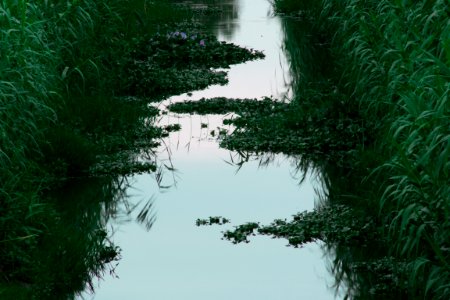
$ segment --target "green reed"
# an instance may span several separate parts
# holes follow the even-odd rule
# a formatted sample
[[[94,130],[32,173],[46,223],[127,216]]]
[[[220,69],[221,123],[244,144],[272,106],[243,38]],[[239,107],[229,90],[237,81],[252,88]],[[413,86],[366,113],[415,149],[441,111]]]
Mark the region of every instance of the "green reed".
[[[39,169],[30,157],[38,154],[36,150],[41,134],[38,124],[52,119],[52,109],[46,104],[51,96],[53,88],[50,82],[54,81],[54,74],[48,71],[46,65],[51,63],[53,53],[43,42],[44,36],[43,24],[35,23],[32,18],[25,18],[26,2],[3,1],[0,10],[2,17],[0,21],[0,63],[1,67],[0,98],[0,199],[2,210],[0,217],[0,248],[3,266],[18,266],[25,260],[29,259],[23,251],[35,242],[37,236],[43,229],[43,213],[46,209],[39,201],[40,180],[33,176],[39,174]]]
[[[171,22],[188,15],[187,11],[175,12],[167,1],[126,0],[102,1],[24,1],[5,0],[0,2],[0,250],[2,277],[0,281],[0,299],[11,297],[29,299],[33,293],[38,300],[58,292],[61,296],[83,288],[91,279],[91,275],[101,275],[105,264],[114,254],[110,245],[106,242],[99,216],[103,204],[93,201],[93,212],[89,213],[77,207],[80,217],[89,215],[92,224],[82,219],[78,229],[72,228],[59,204],[48,200],[48,192],[56,183],[55,178],[84,175],[99,153],[103,154],[108,151],[98,146],[95,137],[128,126],[127,122],[133,117],[143,118],[143,113],[112,96],[120,84],[121,60],[134,44],[133,38],[145,39],[146,35],[158,31],[158,22],[165,17]],[[46,241],[53,245],[61,243],[59,247],[71,255],[66,262],[57,247],[45,250]],[[61,258],[66,272],[55,269],[54,260],[48,255],[52,251],[56,252],[50,256]],[[66,199],[67,203],[80,201],[80,199]],[[111,117],[122,121],[111,123]],[[153,129],[152,133],[155,137],[159,131]],[[119,114],[113,107],[124,113]],[[102,123],[96,127],[95,122]]]
[[[311,6],[304,1],[274,0],[276,11],[293,14],[305,20],[311,20],[318,32],[328,37],[329,50],[333,58],[334,69],[324,75],[332,84],[319,87],[315,86],[309,94],[318,93],[328,105],[334,105],[328,91],[332,89],[337,92],[342,100],[376,129],[371,136],[370,149],[359,147],[359,158],[367,157],[365,152],[372,151],[371,162],[360,161],[358,165],[371,166],[371,175],[367,174],[362,182],[376,181],[372,189],[365,192],[376,200],[373,211],[378,211],[389,227],[388,236],[392,241],[391,253],[402,259],[408,259],[411,272],[409,280],[411,295],[419,295],[423,291],[422,297],[448,298],[450,294],[450,232],[450,189],[448,180],[450,141],[449,95],[450,91],[450,30],[448,1],[364,1],[358,0],[336,1],[326,0],[314,2]],[[299,86],[305,87],[305,82],[296,82]],[[296,94],[304,96],[304,89]]]

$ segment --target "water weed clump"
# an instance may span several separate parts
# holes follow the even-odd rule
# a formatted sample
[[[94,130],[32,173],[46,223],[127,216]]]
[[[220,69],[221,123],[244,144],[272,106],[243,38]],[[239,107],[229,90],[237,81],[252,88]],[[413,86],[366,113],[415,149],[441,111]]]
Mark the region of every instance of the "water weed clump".
[[[250,112],[258,111],[260,113],[277,111],[282,109],[287,106],[281,102],[277,102],[272,99],[267,97],[260,100],[256,99],[234,99],[223,97],[217,97],[215,98],[204,98],[194,101],[184,101],[168,105],[167,108],[172,112],[178,113],[197,114],[201,115],[208,114],[226,114],[231,112],[239,114],[243,114]]]
[[[299,110],[296,105],[283,102],[267,97],[262,99],[230,99],[221,97],[207,99],[203,98],[195,101],[187,101],[170,104],[167,108],[174,113],[205,114],[220,114],[235,113],[236,117],[222,121],[227,125],[232,124],[236,127],[232,134],[221,136],[221,146],[230,150],[247,151],[258,153],[269,152],[296,155],[301,154],[311,160],[334,160],[341,164],[345,163],[344,158],[350,149],[354,148],[358,141],[364,140],[366,129],[360,120],[347,117],[338,119],[330,109],[322,115],[298,117]],[[320,126],[322,130],[316,130]]]
[[[157,33],[150,38],[137,41],[133,48],[128,59],[124,63],[128,71],[123,83],[125,91],[129,94],[163,96],[169,93],[178,94],[195,90],[203,89],[212,84],[219,84],[223,85],[227,83],[226,72],[213,70],[219,68],[227,68],[232,64],[241,63],[250,60],[263,58],[264,54],[255,50],[242,48],[230,43],[218,41],[215,36],[189,29],[170,31],[166,33]]]
[[[287,239],[289,246],[302,247],[309,243],[322,241],[322,247],[329,251],[334,252],[333,271],[338,279],[336,291],[343,287],[347,295],[353,299],[374,299],[378,298],[393,299],[404,298],[407,294],[407,279],[405,275],[407,270],[407,263],[392,257],[388,257],[381,249],[386,241],[379,226],[372,218],[365,216],[351,207],[339,205],[326,206],[318,208],[313,211],[298,213],[293,216],[291,220],[281,219],[274,220],[270,225],[261,225],[257,223],[251,223],[235,226],[235,230],[229,230],[223,233],[223,238],[235,244],[244,242],[249,244],[251,236],[264,235],[274,238],[280,238]],[[374,251],[373,256],[370,260],[360,253],[366,251]]]
[[[228,223],[231,221],[226,218],[218,216],[213,216],[215,217],[210,217],[207,219],[198,219],[196,220],[196,224],[197,226],[216,225],[223,225]]]
[[[224,232],[223,235],[224,239],[226,239],[230,241],[235,244],[245,242],[245,243],[249,243],[250,242],[248,238],[249,236],[253,236],[256,235],[255,229],[256,231],[259,227],[259,223],[251,222],[248,223],[236,226],[234,230],[229,230]]]
[[[225,123],[232,123],[237,129],[220,143],[222,147],[232,150],[250,151],[258,153],[268,152],[292,155],[302,155],[305,160],[324,163],[331,160],[342,166],[346,165],[349,158],[348,154],[358,143],[366,139],[367,129],[361,120],[347,117],[342,118],[338,121],[332,115],[307,115],[297,116],[303,113],[295,104],[275,104],[239,112],[239,116]]]
[[[365,218],[359,217],[351,208],[341,205],[335,205],[317,209],[311,212],[305,212],[299,213],[293,216],[292,221],[277,219],[272,224],[264,226],[257,224],[257,226],[247,226],[245,225],[237,226],[235,230],[226,232],[223,236],[234,243],[248,242],[247,238],[241,237],[245,232],[245,236],[254,235],[256,229],[258,234],[271,236],[275,238],[283,238],[287,239],[290,245],[296,247],[319,240],[323,241],[330,245],[336,243],[362,246],[367,245],[376,238],[380,238],[376,226],[370,218]],[[246,230],[251,227],[253,230]]]

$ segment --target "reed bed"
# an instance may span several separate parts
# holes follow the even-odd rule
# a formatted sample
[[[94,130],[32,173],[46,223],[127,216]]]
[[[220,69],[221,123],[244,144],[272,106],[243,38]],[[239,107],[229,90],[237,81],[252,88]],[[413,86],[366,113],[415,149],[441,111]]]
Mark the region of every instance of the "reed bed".
[[[361,145],[358,150],[360,160],[368,157],[366,153],[371,152],[371,162],[358,162],[358,165],[371,166],[370,170],[360,182],[374,182],[371,189],[366,191],[366,199],[371,203],[371,210],[379,213],[378,217],[384,220],[389,229],[385,236],[391,240],[391,253],[399,259],[407,260],[409,268],[408,289],[411,298],[446,299],[450,298],[450,189],[449,185],[450,117],[449,108],[450,80],[450,9],[448,1],[367,1],[357,0],[335,1],[327,0],[317,1],[312,5],[306,1],[274,0],[274,6],[277,12],[293,15],[303,20],[310,20],[318,33],[325,38],[324,47],[328,48],[333,69],[323,74],[325,79],[320,87],[313,85],[312,91],[322,96],[331,106],[329,89],[339,94],[340,100],[353,109],[376,129],[371,136],[370,145]],[[305,86],[308,78],[297,64],[297,101],[305,101]]]
[[[121,127],[129,126],[126,121],[137,116],[137,109],[113,99],[120,90],[123,57],[137,41],[157,31],[161,22],[174,22],[189,16],[187,10],[174,10],[169,1],[124,0],[102,1],[62,1],[6,0],[0,2],[0,253],[1,261],[0,298],[32,299],[66,298],[90,284],[93,276],[101,276],[108,264],[117,254],[116,249],[105,239],[104,222],[99,216],[105,205],[104,200],[113,198],[114,191],[122,188],[115,185],[116,179],[103,179],[97,190],[104,193],[105,185],[112,184],[111,195],[103,197],[90,195],[81,197],[87,201],[77,205],[72,214],[79,216],[78,228],[73,228],[64,212],[63,205],[50,199],[48,193],[60,177],[78,175],[86,170],[98,153],[92,131],[106,128],[112,131],[111,118],[121,117],[113,105],[129,117],[119,122]],[[83,199],[68,199],[66,205],[73,205]],[[56,268],[55,259],[63,264]],[[55,247],[46,248],[46,243]]]
[[[152,122],[160,112],[147,104],[168,94],[180,92],[180,87],[172,82],[177,77],[182,90],[188,91],[209,85],[213,82],[205,73],[214,75],[222,82],[226,82],[225,72],[212,73],[211,68],[263,57],[261,53],[218,42],[212,35],[205,34],[195,21],[194,16],[204,12],[191,10],[188,5],[176,4],[169,0],[47,1],[0,1],[0,272],[0,299],[70,299],[84,290],[94,289],[93,281],[108,272],[112,273],[120,251],[109,241],[105,227],[108,217],[117,215],[118,203],[126,198],[126,175],[137,173],[155,171],[157,180],[161,178],[162,167],[157,169],[152,148],[158,146],[158,139],[178,128],[169,126],[158,128]],[[153,220],[151,200],[138,215],[138,221],[150,228]],[[163,80],[173,84],[161,92]],[[133,64],[143,74],[131,72]],[[160,80],[148,81],[149,75],[153,76]],[[185,60],[190,58],[192,62],[186,66]],[[147,83],[134,88],[137,82]]]
[[[19,273],[28,271],[24,262],[32,259],[28,251],[36,241],[36,237],[44,230],[45,208],[39,200],[41,184],[39,179],[41,174],[37,165],[31,157],[39,155],[36,149],[43,130],[38,126],[43,123],[49,122],[53,119],[52,108],[47,104],[55,91],[55,73],[51,67],[54,53],[45,42],[46,37],[44,25],[28,14],[26,1],[12,1],[0,4],[0,67],[0,205],[1,209],[0,218],[0,251],[2,259],[2,271],[15,270],[5,276],[7,281],[10,274],[13,278]]]

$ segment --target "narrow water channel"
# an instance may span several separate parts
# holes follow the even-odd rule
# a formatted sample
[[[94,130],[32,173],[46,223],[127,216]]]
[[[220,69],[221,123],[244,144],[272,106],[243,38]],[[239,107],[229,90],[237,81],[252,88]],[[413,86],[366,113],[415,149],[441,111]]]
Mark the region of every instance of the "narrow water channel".
[[[222,125],[223,116],[214,115],[202,116],[175,115],[169,113],[161,118],[160,125],[180,124],[182,130],[171,134],[165,141],[158,157],[159,163],[174,164],[175,172],[166,171],[159,185],[172,185],[166,189],[159,189],[153,174],[138,175],[129,179],[133,184],[128,191],[130,204],[152,199],[155,220],[149,232],[143,225],[133,221],[125,223],[111,220],[108,227],[115,231],[112,241],[122,249],[122,257],[115,271],[117,278],[107,275],[97,284],[95,294],[83,294],[84,299],[168,299],[200,300],[221,299],[337,299],[333,287],[334,279],[327,268],[329,257],[325,257],[319,244],[310,244],[300,249],[284,246],[288,243],[283,240],[273,240],[267,237],[253,237],[251,243],[235,245],[221,239],[221,232],[246,222],[255,221],[266,224],[277,218],[286,218],[295,213],[313,208],[315,196],[314,188],[319,186],[309,174],[303,183],[299,185],[299,178],[304,174],[297,174],[293,160],[282,156],[272,156],[266,164],[267,157],[254,157],[239,168],[235,164],[239,159],[239,155],[220,148],[211,131],[217,132],[219,127],[229,129]],[[220,2],[225,15],[212,30],[217,33],[219,39],[263,51],[267,55],[264,60],[254,61],[232,67],[229,72],[229,84],[225,86],[213,86],[203,91],[172,97],[161,105],[186,99],[193,100],[208,97],[259,98],[264,96],[289,97],[289,67],[282,49],[283,35],[280,19],[272,16],[270,3],[266,0],[236,0]],[[232,220],[230,225],[196,227],[195,220],[211,216],[222,216]]]

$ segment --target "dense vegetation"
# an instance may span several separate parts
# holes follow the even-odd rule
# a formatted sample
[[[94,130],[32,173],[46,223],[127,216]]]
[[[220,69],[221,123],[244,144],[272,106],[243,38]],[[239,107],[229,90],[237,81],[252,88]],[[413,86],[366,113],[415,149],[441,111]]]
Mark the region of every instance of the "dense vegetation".
[[[338,1],[326,0],[313,2],[289,0],[274,0],[276,12],[288,16],[284,22],[286,38],[285,45],[294,75],[294,98],[287,111],[276,111],[272,114],[247,113],[233,122],[238,127],[235,133],[223,140],[221,144],[229,148],[260,152],[269,151],[301,154],[304,168],[312,164],[324,177],[326,192],[321,208],[310,214],[294,216],[294,221],[278,220],[266,228],[253,223],[238,226],[235,231],[225,233],[225,237],[242,242],[258,228],[259,233],[289,238],[290,244],[297,245],[309,240],[320,239],[327,241],[328,250],[336,254],[334,271],[339,284],[345,284],[348,295],[354,298],[369,298],[446,299],[450,297],[450,189],[449,185],[450,119],[449,110],[450,78],[450,9],[448,1],[364,1],[356,0]],[[360,239],[366,235],[365,230],[368,225],[379,239],[367,249],[363,243],[348,246],[347,239],[333,232],[343,230]],[[351,213],[360,230],[347,223],[349,216],[342,216],[342,221],[328,218],[330,209],[336,217],[340,215],[341,205],[351,208]]]
[[[302,11],[313,18],[319,39],[328,50],[333,69],[325,71],[321,74],[329,83],[313,89],[335,110],[339,100],[343,106],[338,112],[348,116],[353,111],[362,116],[362,127],[370,126],[369,134],[370,140],[358,145],[355,165],[349,168],[363,175],[359,181],[364,188],[360,193],[351,193],[358,197],[350,202],[370,202],[366,211],[377,213],[382,225],[389,227],[385,234],[389,239],[389,254],[408,263],[408,297],[444,299],[450,297],[450,217],[449,155],[450,149],[450,112],[449,108],[450,80],[450,9],[448,1],[353,1],[319,1],[317,7],[310,7]],[[293,10],[293,1],[278,1]],[[365,167],[369,172],[361,172]]]
[[[108,242],[101,215],[106,205],[105,199],[111,201],[123,185],[117,177],[104,177],[89,183],[94,186],[92,195],[79,195],[73,198],[74,190],[57,200],[49,190],[64,186],[62,178],[86,176],[90,174],[90,168],[131,140],[131,135],[118,134],[121,130],[135,131],[138,118],[155,115],[154,111],[143,110],[117,98],[113,93],[107,92],[116,82],[121,66],[115,61],[125,53],[133,42],[132,37],[139,31],[136,17],[129,17],[145,3],[141,2],[117,1],[3,1],[0,7],[0,50],[1,54],[0,108],[0,243],[1,269],[0,294],[2,299],[16,298],[30,299],[31,295],[39,299],[53,297],[64,298],[74,292],[83,290],[93,275],[100,276],[110,262],[118,256],[118,249]],[[155,129],[148,135],[155,139],[162,132]],[[124,160],[132,162],[134,158],[129,155],[120,155]],[[97,168],[98,173],[110,173],[111,169]],[[153,168],[152,164],[141,166],[144,169]],[[130,136],[129,140],[123,140],[123,136]]]
[[[212,72],[213,67],[226,67],[234,63],[263,57],[261,53],[218,41],[196,24],[193,18],[198,13],[182,5],[175,5],[167,1],[125,0],[101,1],[2,1],[0,8],[0,271],[0,298],[28,299],[71,298],[74,294],[92,286],[93,276],[102,277],[107,270],[113,271],[114,263],[119,257],[119,249],[109,242],[105,228],[108,216],[117,214],[118,203],[125,200],[127,183],[124,175],[157,169],[153,156],[137,156],[142,151],[149,152],[158,145],[158,140],[176,127],[157,128],[151,123],[160,112],[147,104],[168,95],[203,88],[212,83],[226,83],[226,72]],[[141,221],[150,226],[152,218],[145,220],[151,205],[146,205],[140,215]]]
[[[322,206],[314,212],[296,214],[292,221],[278,220],[267,226],[249,222],[224,235],[235,242],[247,241],[247,236],[256,232],[286,238],[295,246],[317,239],[326,240],[328,250],[336,255],[334,270],[339,284],[346,284],[349,296],[356,298],[450,299],[450,190],[448,181],[450,141],[449,93],[450,89],[450,8],[447,0],[429,1],[359,0],[321,1],[273,0],[277,13],[290,16],[284,21],[285,45],[294,77],[294,99],[288,104],[271,101],[212,99],[172,106],[173,111],[205,113],[235,111],[241,116],[230,121],[238,128],[231,136],[221,137],[221,145],[242,152],[279,152],[300,156],[299,166],[316,168],[324,178],[326,193]],[[151,157],[146,161],[137,158],[138,150],[150,150],[158,144],[158,139],[174,128],[156,128],[150,123],[159,112],[146,104],[169,95],[205,87],[212,83],[226,83],[226,74],[209,69],[260,57],[261,53],[218,42],[192,21],[195,11],[163,1],[125,0],[101,1],[7,1],[0,3],[0,286],[0,298],[46,299],[50,297],[67,298],[89,286],[93,276],[102,276],[119,256],[119,249],[108,241],[105,226],[107,215],[116,213],[118,201],[125,200],[126,174],[158,169]],[[217,218],[198,220],[198,224],[220,224],[229,220]],[[90,194],[82,194],[76,185],[90,185]],[[67,178],[76,178],[77,184],[65,185]]]

